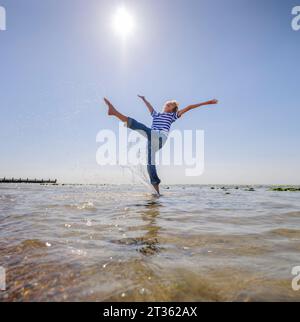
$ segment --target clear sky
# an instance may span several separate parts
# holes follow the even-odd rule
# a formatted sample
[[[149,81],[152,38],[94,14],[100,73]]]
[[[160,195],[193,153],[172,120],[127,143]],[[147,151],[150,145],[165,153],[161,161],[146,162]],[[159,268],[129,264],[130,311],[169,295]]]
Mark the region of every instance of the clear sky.
[[[205,173],[200,177],[186,178],[182,169],[174,167],[159,169],[163,180],[168,183],[265,183],[300,184],[300,142],[300,93],[299,86],[300,64],[300,33],[291,29],[291,10],[300,0],[133,0],[129,1],[105,0],[0,0],[0,4],[7,9],[7,30],[0,32],[0,156],[0,176],[58,178],[60,182],[115,183],[126,182],[127,178],[118,167],[101,168],[96,163],[96,136],[99,130],[106,128],[117,131],[118,123],[113,119],[107,118],[102,100],[107,95],[121,111],[149,125],[151,119],[145,107],[136,98],[136,94],[144,94],[159,111],[167,99],[177,99],[182,106],[217,97],[221,102],[216,108],[193,111],[174,124],[173,129],[205,129]],[[125,4],[135,19],[136,29],[124,45],[111,29],[112,16],[121,4]]]

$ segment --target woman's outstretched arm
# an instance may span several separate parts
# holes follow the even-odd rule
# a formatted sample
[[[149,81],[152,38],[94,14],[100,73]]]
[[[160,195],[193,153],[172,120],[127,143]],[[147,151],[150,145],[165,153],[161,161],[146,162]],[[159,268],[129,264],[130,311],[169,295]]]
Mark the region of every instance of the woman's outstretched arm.
[[[145,96],[138,95],[139,99],[140,97],[146,105],[148,109],[151,114],[154,112],[154,109],[152,105],[146,100]]]
[[[202,103],[190,105],[181,110],[177,112],[178,117],[180,117],[187,112],[193,109],[206,105],[218,104],[218,100],[214,99],[212,100],[210,100]]]

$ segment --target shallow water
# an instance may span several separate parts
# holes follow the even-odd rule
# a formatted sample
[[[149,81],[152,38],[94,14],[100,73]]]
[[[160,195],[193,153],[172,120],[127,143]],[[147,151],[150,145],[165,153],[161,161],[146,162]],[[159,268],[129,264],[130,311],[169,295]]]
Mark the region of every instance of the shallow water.
[[[251,301],[300,300],[300,292],[293,291],[291,284],[293,277],[291,271],[294,266],[300,266],[300,192],[272,192],[267,186],[255,187],[255,191],[247,191],[247,187],[231,187],[191,186],[172,186],[168,189],[163,189],[163,196],[158,198],[148,193],[144,187],[75,185],[55,186],[1,184],[0,189],[0,265],[7,270],[7,290],[0,293],[0,301]]]

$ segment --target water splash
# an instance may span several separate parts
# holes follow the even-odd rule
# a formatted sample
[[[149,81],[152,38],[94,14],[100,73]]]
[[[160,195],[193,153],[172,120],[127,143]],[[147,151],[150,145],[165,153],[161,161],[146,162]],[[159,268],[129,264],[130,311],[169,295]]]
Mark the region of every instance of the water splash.
[[[132,165],[128,164],[130,165],[122,166],[121,166],[123,170],[128,172],[131,175],[133,184],[136,181],[143,185],[151,192],[153,192],[153,188],[151,184],[149,182],[146,166],[144,166],[140,164],[136,166]]]

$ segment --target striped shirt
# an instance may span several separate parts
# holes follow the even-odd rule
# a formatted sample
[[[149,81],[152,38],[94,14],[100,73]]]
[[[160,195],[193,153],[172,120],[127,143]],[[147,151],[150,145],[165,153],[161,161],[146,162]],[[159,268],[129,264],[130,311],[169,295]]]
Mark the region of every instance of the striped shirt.
[[[158,130],[166,132],[168,135],[168,133],[173,122],[174,122],[178,119],[178,115],[177,112],[169,113],[164,112],[162,113],[158,113],[154,110],[151,114],[153,121],[151,129],[154,130]]]

